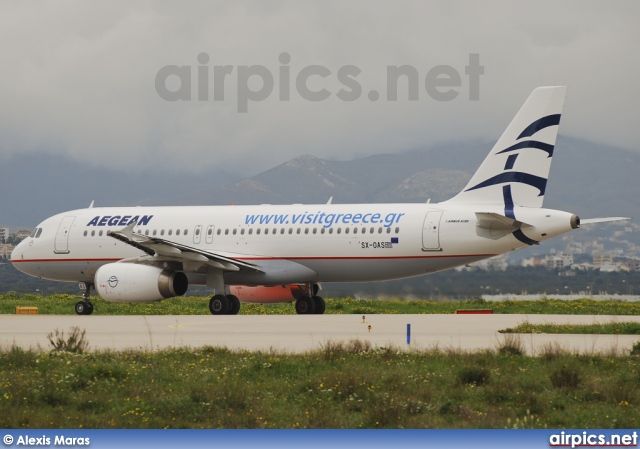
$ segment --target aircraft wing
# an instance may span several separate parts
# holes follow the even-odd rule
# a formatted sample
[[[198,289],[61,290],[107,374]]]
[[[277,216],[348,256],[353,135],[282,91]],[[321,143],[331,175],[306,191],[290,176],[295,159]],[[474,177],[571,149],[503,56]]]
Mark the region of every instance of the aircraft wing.
[[[121,230],[109,232],[109,236],[121,241],[142,251],[151,256],[181,261],[187,263],[200,263],[226,271],[238,271],[247,269],[257,272],[264,272],[261,268],[256,265],[218,254],[213,252],[205,251],[160,238],[147,236],[134,233],[133,228],[137,223],[132,223]]]

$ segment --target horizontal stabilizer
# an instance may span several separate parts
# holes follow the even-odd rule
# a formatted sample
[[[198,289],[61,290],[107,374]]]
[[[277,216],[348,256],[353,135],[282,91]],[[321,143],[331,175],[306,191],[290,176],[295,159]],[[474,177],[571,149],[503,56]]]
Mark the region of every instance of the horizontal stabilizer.
[[[610,222],[617,221],[628,220],[631,218],[625,217],[603,217],[605,218],[601,218],[581,219],[580,222],[582,224],[590,224],[595,223]]]

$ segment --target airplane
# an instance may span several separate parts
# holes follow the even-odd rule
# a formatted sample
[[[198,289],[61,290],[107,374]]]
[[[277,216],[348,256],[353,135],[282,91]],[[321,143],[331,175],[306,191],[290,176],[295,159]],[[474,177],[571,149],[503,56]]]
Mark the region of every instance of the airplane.
[[[65,212],[46,219],[13,250],[12,262],[19,271],[44,279],[79,282],[84,297],[74,305],[77,315],[90,315],[94,308],[91,298],[92,289],[109,302],[149,302],[184,295],[189,285],[205,285],[214,291],[208,306],[213,315],[238,314],[241,302],[256,303],[294,302],[297,314],[323,314],[326,302],[317,294],[323,283],[381,281],[424,275],[468,264],[533,245],[578,228],[583,224],[626,219],[617,217],[582,220],[572,213],[542,208],[566,90],[566,86],[535,88],[463,190],[451,199],[438,203],[358,204],[323,204],[289,205],[141,207],[93,207]]]

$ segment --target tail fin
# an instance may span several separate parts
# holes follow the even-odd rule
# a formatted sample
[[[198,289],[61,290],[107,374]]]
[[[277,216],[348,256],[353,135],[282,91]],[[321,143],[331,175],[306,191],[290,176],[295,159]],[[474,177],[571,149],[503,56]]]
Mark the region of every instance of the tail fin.
[[[449,201],[456,202],[504,205],[506,210],[514,206],[537,207],[542,206],[563,105],[567,87],[539,87],[533,91],[464,189]]]

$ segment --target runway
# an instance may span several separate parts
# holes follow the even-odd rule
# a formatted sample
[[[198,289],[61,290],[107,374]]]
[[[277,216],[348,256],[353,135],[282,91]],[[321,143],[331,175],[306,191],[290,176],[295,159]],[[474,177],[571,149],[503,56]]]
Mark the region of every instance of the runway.
[[[587,324],[632,321],[640,322],[640,317],[634,316],[547,315],[452,315],[367,315],[363,321],[360,315],[319,315],[305,316],[295,315],[181,316],[109,316],[45,315],[0,315],[0,344],[4,347],[15,345],[24,348],[51,349],[46,335],[57,329],[67,332],[74,326],[84,329],[91,349],[135,349],[154,350],[167,348],[213,346],[244,350],[255,350],[297,353],[319,349],[328,342],[347,342],[353,339],[370,342],[373,347],[393,347],[410,349],[449,348],[466,350],[495,349],[505,338],[498,331],[528,321],[532,323]],[[546,344],[556,342],[566,349],[583,353],[608,351],[615,347],[626,355],[634,343],[640,341],[640,336],[527,334],[521,337],[528,354],[534,355]],[[407,324],[411,324],[411,343],[407,344]]]

